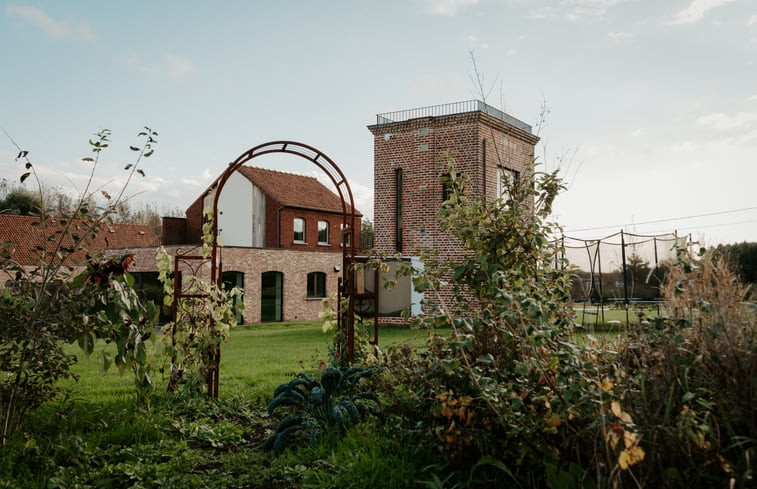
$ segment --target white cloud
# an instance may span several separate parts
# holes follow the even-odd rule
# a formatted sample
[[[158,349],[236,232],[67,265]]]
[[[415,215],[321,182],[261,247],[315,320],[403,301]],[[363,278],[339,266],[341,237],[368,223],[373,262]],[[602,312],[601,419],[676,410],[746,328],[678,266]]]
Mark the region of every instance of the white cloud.
[[[714,113],[702,116],[697,119],[697,123],[701,125],[710,125],[719,130],[730,130],[747,129],[757,122],[757,112],[739,112],[733,115],[729,115],[722,113]]]
[[[529,12],[530,18],[539,19],[554,18],[571,22],[586,22],[600,20],[606,17],[610,9],[619,4],[626,2],[628,0],[561,0],[558,6],[550,6],[534,9]]]
[[[757,15],[753,15],[748,19],[747,24],[749,26],[757,24]]]
[[[615,32],[608,32],[607,36],[610,40],[619,41],[623,41],[632,39],[636,36],[633,34],[627,32],[617,31]]]
[[[182,80],[196,71],[196,67],[188,59],[169,53],[164,54],[164,59],[166,62],[166,71],[169,77],[175,80]]]
[[[154,67],[149,66],[135,53],[130,53],[126,59],[125,57],[125,63],[133,69],[140,72],[145,73],[154,72],[158,70]]]
[[[634,137],[638,137],[642,135],[643,134],[643,130],[640,128],[639,128],[632,132],[632,136]]]
[[[487,49],[489,47],[488,43],[482,42],[474,35],[469,35],[467,39],[470,44],[477,48]]]
[[[6,14],[18,16],[30,22],[43,30],[47,36],[53,39],[64,39],[77,40],[89,42],[93,41],[95,37],[89,26],[86,22],[80,22],[75,25],[69,22],[56,20],[49,16],[44,10],[29,6],[9,4],[8,3],[5,8]]]
[[[691,4],[685,9],[677,13],[673,21],[674,24],[688,24],[695,23],[703,19],[706,13],[715,8],[734,2],[736,0],[692,0]]]
[[[450,16],[456,16],[457,14],[471,6],[478,4],[480,0],[426,0],[427,7],[430,12],[437,15]]]
[[[163,56],[163,65],[154,65],[146,63],[140,56],[135,53],[132,53],[125,59],[125,63],[133,69],[142,73],[152,73],[167,77],[177,81],[185,79],[191,75],[196,71],[196,66],[187,59],[171,53],[165,53]]]
[[[750,97],[749,96],[749,100],[752,100],[757,101],[757,93],[756,93]]]

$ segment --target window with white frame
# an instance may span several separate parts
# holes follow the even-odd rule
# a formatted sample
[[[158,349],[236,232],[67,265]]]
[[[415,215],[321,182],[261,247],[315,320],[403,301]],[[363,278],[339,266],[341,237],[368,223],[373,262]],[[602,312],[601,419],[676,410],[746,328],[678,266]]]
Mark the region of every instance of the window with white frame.
[[[326,297],[326,274],[323,272],[312,272],[307,274],[307,298],[322,298]]]
[[[497,185],[497,190],[496,197],[507,201],[512,197],[512,193],[518,184],[519,178],[519,172],[502,166],[498,166]]]
[[[293,239],[295,243],[305,243],[305,237],[306,239],[305,231],[305,227],[306,221],[302,218],[294,218],[293,225]]]
[[[323,245],[329,245],[329,222],[324,220],[318,220],[318,244]]]

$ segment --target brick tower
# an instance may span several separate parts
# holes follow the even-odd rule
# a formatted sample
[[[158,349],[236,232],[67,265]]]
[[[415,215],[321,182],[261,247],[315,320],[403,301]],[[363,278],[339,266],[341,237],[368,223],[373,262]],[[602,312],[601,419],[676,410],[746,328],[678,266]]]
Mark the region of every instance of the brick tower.
[[[439,229],[437,213],[446,196],[444,185],[440,181],[450,161],[454,161],[456,172],[467,174],[471,180],[473,193],[495,199],[501,191],[501,175],[516,180],[533,169],[534,147],[539,138],[532,134],[530,126],[480,101],[473,100],[463,102],[381,114],[377,115],[377,123],[368,127],[374,136],[374,245],[377,250],[389,253],[399,252],[406,256],[417,256],[424,250],[437,250],[442,254],[456,254],[458,247],[453,240]]]
[[[473,100],[464,102],[379,114],[376,124],[368,127],[374,136],[374,249],[389,254],[399,253],[419,267],[423,266],[418,258],[424,250],[437,250],[441,256],[456,257],[462,253],[461,244],[440,229],[437,214],[449,191],[441,181],[450,162],[454,162],[455,172],[469,175],[472,187],[469,192],[494,200],[508,187],[502,185],[503,177],[516,183],[521,176],[533,171],[534,147],[539,138],[533,134],[530,126],[480,101]],[[415,291],[408,278],[406,284],[399,282],[394,292],[378,291],[381,323],[396,322],[391,316],[401,309],[409,308],[413,315],[422,313],[424,294]],[[441,290],[442,297],[451,295],[451,290]]]

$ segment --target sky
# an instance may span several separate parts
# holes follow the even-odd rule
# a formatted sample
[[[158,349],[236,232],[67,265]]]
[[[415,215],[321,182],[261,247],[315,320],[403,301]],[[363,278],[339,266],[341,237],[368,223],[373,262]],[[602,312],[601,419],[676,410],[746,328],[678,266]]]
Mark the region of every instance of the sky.
[[[71,191],[82,190],[92,168],[88,140],[102,128],[112,130],[110,147],[100,155],[94,181],[108,190],[122,184],[138,133],[145,125],[159,133],[153,156],[143,162],[146,175],[129,183],[134,205],[153,204],[164,212],[186,208],[229,163],[250,148],[272,140],[293,140],[315,147],[330,157],[347,176],[360,212],[373,217],[373,140],[368,128],[380,113],[479,98],[470,53],[474,53],[489,103],[534,126],[545,106],[548,110],[537,150],[540,169],[560,169],[568,188],[557,200],[554,216],[569,236],[596,239],[621,230],[647,235],[677,231],[711,245],[757,240],[757,0],[415,0],[154,2],[50,1],[0,3],[0,126],[11,138],[0,132],[0,177],[15,181],[24,171],[12,138],[28,155],[44,184]],[[269,156],[253,159],[253,165],[318,176],[318,169],[306,159]]]

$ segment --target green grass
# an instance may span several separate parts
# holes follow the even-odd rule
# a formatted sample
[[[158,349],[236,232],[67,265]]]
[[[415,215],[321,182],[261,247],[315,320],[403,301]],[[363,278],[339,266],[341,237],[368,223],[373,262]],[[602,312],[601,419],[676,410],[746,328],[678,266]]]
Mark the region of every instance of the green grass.
[[[98,344],[92,356],[86,358],[75,344],[66,348],[79,359],[73,369],[80,380],[64,382],[65,394],[38,409],[28,421],[25,433],[13,438],[0,454],[0,488],[101,487],[245,488],[336,487],[364,487],[363,480],[374,482],[382,487],[414,487],[412,475],[422,472],[421,459],[366,427],[355,430],[343,445],[313,447],[278,458],[257,449],[278,421],[267,416],[266,407],[275,387],[304,370],[318,370],[320,361],[326,360],[333,333],[323,334],[320,322],[274,323],[233,328],[229,340],[222,348],[220,400],[208,401],[205,396],[163,395],[167,380],[157,370],[164,360],[158,351],[154,378],[156,391],[149,410],[137,404],[131,371],[120,375],[114,369],[101,376],[97,358],[100,350],[113,351],[114,345]],[[426,337],[426,331],[386,327],[379,334],[381,348],[405,342],[422,345]]]
[[[320,322],[280,322],[236,327],[231,330],[229,341],[222,345],[219,387],[219,396],[242,394],[261,400],[271,395],[275,387],[305,370],[317,370],[320,361],[328,361],[328,349],[333,339],[333,333],[323,334]],[[68,351],[77,356],[78,361],[72,370],[79,376],[79,380],[63,383],[74,399],[102,402],[120,401],[134,397],[134,377],[129,370],[122,375],[113,366],[104,376],[100,372],[98,353],[103,350],[113,353],[115,346],[98,343],[93,354],[87,358],[76,345],[67,346]],[[393,327],[381,327],[379,334],[379,347],[384,349],[393,344],[408,342],[421,346],[427,336],[425,331]],[[152,375],[156,391],[165,390],[168,374],[159,372],[160,367],[167,371],[167,359],[162,355],[160,341],[153,343],[156,352]]]
[[[627,316],[625,310],[620,306],[606,305],[602,310],[599,306],[577,305],[573,308],[576,314],[576,322],[587,326],[591,326],[596,324],[603,325],[610,325],[617,324],[621,327],[625,326],[627,317],[630,324],[639,324],[639,313],[643,314],[642,319],[651,319],[659,316],[657,306],[646,306],[642,307],[632,304],[630,307]],[[660,314],[665,313],[661,309]]]

